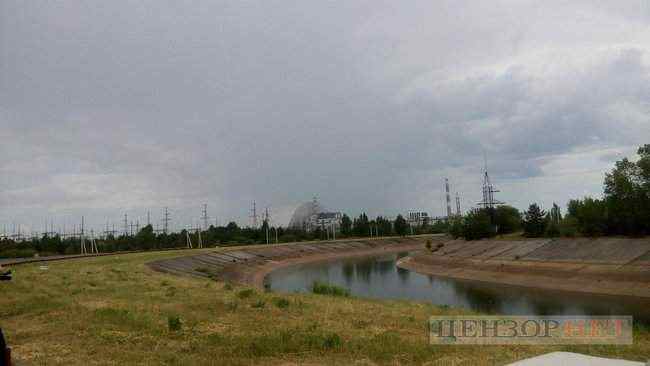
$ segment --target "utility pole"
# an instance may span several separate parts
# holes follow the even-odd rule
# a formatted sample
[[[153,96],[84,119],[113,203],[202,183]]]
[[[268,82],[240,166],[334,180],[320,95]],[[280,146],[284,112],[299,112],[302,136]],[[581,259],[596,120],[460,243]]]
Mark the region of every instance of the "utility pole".
[[[462,216],[461,212],[461,208],[460,197],[457,191],[456,194],[456,214],[458,217]]]

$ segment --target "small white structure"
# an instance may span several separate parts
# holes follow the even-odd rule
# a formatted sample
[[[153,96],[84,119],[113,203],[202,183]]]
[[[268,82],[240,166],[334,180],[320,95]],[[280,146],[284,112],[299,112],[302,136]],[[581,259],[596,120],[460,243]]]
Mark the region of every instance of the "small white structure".
[[[543,355],[520,361],[513,363],[507,366],[554,366],[558,365],[567,366],[645,366],[648,364],[641,362],[602,358],[567,352],[555,352]]]

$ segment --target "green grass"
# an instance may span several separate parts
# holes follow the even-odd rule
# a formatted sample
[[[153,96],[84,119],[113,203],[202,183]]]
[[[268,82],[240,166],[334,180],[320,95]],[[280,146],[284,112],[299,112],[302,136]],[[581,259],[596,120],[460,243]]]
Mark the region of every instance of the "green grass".
[[[636,327],[634,346],[538,346],[477,347],[429,346],[425,333],[428,316],[463,314],[462,310],[404,301],[379,301],[351,297],[268,293],[208,279],[177,276],[150,271],[145,262],[182,255],[188,252],[162,252],[133,254],[49,263],[49,271],[41,271],[38,264],[13,267],[16,273],[14,281],[0,283],[0,322],[18,365],[48,364],[85,365],[92,364],[218,365],[337,364],[386,365],[437,364],[477,365],[485,362],[498,365],[553,351],[570,351],[600,356],[645,361],[650,358],[650,333],[646,327]]]

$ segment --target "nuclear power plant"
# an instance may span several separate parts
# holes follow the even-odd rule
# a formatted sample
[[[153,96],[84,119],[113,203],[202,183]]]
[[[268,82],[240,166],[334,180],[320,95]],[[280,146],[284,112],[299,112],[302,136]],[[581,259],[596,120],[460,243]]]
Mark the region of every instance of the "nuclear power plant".
[[[289,223],[289,228],[311,231],[317,228],[333,228],[337,231],[340,226],[342,216],[341,212],[331,212],[324,209],[315,196],[312,201],[304,203],[297,207],[293,214]]]

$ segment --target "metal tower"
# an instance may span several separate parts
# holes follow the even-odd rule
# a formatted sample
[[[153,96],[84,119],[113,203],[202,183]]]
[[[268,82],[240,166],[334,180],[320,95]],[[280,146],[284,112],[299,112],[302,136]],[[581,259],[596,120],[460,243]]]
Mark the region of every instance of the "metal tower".
[[[258,225],[258,218],[256,208],[256,203],[257,202],[253,201],[252,209],[250,219],[251,217],[252,227],[253,229],[257,229]]]
[[[495,190],[490,180],[490,179],[487,167],[487,162],[486,160],[484,175],[482,191],[483,198],[482,202],[479,202],[478,205],[486,209],[493,209],[495,205],[505,204],[503,202],[494,199],[494,193],[500,192],[499,190]]]
[[[203,204],[202,217],[204,226],[203,230],[206,231],[208,230],[208,218],[209,220],[207,213],[207,204]]]
[[[445,180],[445,187],[446,195],[447,213],[447,217],[448,219],[452,217],[451,201],[450,192],[449,180],[446,177]]]
[[[167,207],[164,208],[163,221],[163,233],[166,234],[168,233],[169,228],[169,224],[170,220],[169,211]]]

